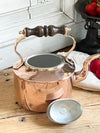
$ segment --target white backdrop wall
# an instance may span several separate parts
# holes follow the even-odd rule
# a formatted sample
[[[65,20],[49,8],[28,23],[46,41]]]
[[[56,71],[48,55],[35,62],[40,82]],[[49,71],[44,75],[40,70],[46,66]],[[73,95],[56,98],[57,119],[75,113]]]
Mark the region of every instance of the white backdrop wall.
[[[0,70],[3,69],[7,68],[11,66],[19,59],[17,55],[15,54],[14,49],[14,45],[16,41],[16,40],[20,35],[17,33],[21,30],[26,27],[33,28],[36,26],[41,25],[48,25],[52,24],[56,26],[60,26],[64,24],[71,28],[71,34],[75,37],[76,41],[81,39],[85,37],[86,32],[83,27],[84,23],[84,22],[79,14],[77,14],[76,10],[75,12],[74,5],[77,0],[16,0],[2,0],[4,1],[0,1]],[[72,40],[68,39],[61,35],[57,35],[53,37],[44,37],[40,38],[33,36],[28,38],[19,44],[18,49],[23,56],[23,57],[38,53],[47,52],[52,52],[59,49],[66,47],[72,44]]]

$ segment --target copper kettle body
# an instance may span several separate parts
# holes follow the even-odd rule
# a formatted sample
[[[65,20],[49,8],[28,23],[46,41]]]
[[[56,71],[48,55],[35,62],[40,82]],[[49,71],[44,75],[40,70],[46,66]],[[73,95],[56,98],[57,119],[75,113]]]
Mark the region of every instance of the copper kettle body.
[[[60,98],[70,98],[73,84],[74,83],[84,80],[86,78],[88,71],[88,65],[93,59],[98,58],[100,54],[96,54],[88,57],[84,62],[82,70],[78,72],[75,72],[75,67],[74,62],[70,59],[68,59],[68,56],[73,49],[75,48],[76,44],[76,43],[73,37],[67,34],[67,33],[70,29],[65,27],[65,26],[60,27],[56,27],[52,25],[48,26],[41,27],[43,26],[36,26],[38,27],[32,29],[26,28],[21,32],[24,35],[16,41],[15,50],[15,51],[21,59],[17,62],[16,62],[13,68],[14,68],[14,82],[17,102],[26,109],[31,111],[42,112],[46,112],[48,105],[53,101]],[[25,59],[24,60],[20,54],[19,54],[17,50],[17,46],[21,40],[22,40],[32,35],[35,35],[39,37],[45,36],[50,35],[48,36],[53,36],[58,33],[66,36],[72,38],[73,42],[73,46],[72,47],[67,54],[66,57],[59,55],[47,53],[34,55]]]

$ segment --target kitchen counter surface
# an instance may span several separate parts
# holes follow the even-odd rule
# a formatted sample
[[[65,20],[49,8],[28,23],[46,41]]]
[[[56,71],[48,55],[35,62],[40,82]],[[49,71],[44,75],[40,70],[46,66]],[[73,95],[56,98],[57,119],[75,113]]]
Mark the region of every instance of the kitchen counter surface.
[[[81,117],[77,120],[67,125],[61,125],[51,122],[47,117],[45,113],[39,113],[26,111],[21,107],[18,105],[15,99],[14,85],[13,81],[13,77],[12,68],[1,71],[0,72],[0,133],[100,133],[100,92],[94,92],[83,90],[79,88],[73,87],[72,96],[70,97],[81,103],[83,107],[83,113]]]

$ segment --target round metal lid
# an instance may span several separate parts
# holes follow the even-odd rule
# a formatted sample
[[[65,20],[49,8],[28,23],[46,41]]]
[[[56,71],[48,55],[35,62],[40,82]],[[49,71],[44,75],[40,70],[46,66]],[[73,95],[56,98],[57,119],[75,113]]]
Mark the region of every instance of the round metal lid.
[[[44,69],[42,70],[46,69],[49,69],[58,67],[62,67],[64,65],[64,61],[62,57],[58,55],[54,54],[37,54],[39,55],[34,55],[27,58],[25,64],[27,66],[31,68],[32,69]]]
[[[52,54],[46,53],[48,54],[43,54],[33,55],[27,58],[25,62],[25,66],[29,68],[29,70],[32,70],[31,73],[34,71],[34,72],[38,72],[37,73],[29,78],[29,80],[40,82],[54,82],[59,80],[63,80],[73,75],[73,74],[75,70],[75,66],[73,61],[69,59],[68,60],[67,62],[65,59],[66,58],[60,55]]]
[[[72,99],[64,98],[59,99],[54,101],[50,104],[49,105],[47,109],[47,115],[50,120],[56,123],[61,124],[67,124],[76,120],[82,115],[83,108],[82,107],[78,102]]]

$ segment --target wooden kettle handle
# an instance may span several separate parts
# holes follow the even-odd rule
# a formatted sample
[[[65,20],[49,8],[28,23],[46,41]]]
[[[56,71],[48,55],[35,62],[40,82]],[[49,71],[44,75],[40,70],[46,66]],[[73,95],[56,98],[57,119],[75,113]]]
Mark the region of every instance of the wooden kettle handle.
[[[56,27],[53,25],[46,26],[45,24],[45,26],[41,27],[43,26],[38,26],[32,29],[28,28],[23,29],[26,31],[26,37],[28,37],[32,35],[34,35],[38,37],[40,37],[45,36],[45,37],[49,36],[53,36],[57,34],[65,34],[65,26],[64,25],[60,27]]]

